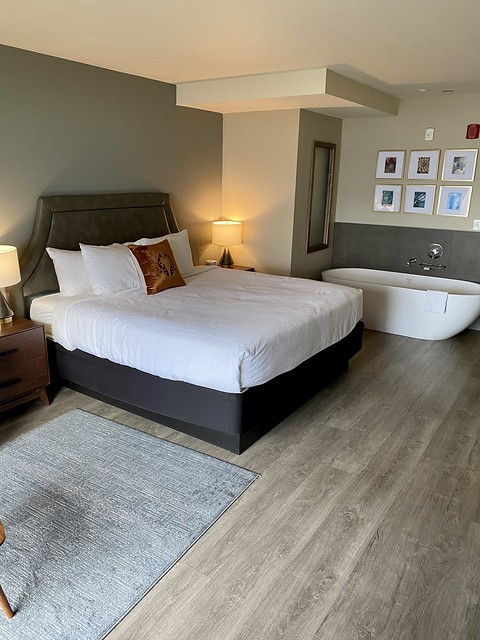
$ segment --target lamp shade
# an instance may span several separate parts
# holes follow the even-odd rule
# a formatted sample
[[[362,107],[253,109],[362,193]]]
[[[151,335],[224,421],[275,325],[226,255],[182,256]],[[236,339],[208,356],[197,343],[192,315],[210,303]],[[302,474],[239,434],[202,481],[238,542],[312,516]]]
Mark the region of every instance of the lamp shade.
[[[0,245],[0,288],[8,287],[18,283],[21,279],[17,251],[16,247],[8,245]]]
[[[242,234],[241,232],[242,226],[241,222],[235,221],[226,221],[223,220],[219,221],[212,222],[212,243],[223,246],[228,246],[237,245],[242,243]]]

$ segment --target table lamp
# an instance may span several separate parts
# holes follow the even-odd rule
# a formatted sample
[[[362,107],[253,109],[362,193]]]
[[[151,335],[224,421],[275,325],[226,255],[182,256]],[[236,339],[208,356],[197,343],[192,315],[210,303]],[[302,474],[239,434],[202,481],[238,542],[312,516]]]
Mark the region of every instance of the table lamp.
[[[16,247],[8,245],[0,245],[0,288],[8,287],[20,282],[21,278],[17,251]],[[0,293],[0,325],[11,322],[14,314],[1,290]]]
[[[212,243],[223,246],[224,250],[221,256],[219,263],[222,266],[233,266],[234,262],[229,250],[228,246],[238,245],[242,243],[241,226],[241,222],[235,221],[229,221],[222,220],[212,222]]]

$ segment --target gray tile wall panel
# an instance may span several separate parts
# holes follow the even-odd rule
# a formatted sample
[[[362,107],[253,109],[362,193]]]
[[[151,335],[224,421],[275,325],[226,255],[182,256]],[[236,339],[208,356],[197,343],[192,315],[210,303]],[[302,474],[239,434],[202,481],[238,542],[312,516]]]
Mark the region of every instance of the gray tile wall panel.
[[[447,278],[461,279],[480,282],[480,233],[472,232],[417,228],[345,223],[336,223],[334,230],[332,268],[341,267],[361,267]],[[432,243],[437,243],[443,246],[444,254],[440,259],[433,260],[427,256],[427,246]],[[425,271],[419,266],[419,262],[429,262],[447,264],[447,269]],[[416,258],[417,264],[407,267],[407,261],[411,258]]]

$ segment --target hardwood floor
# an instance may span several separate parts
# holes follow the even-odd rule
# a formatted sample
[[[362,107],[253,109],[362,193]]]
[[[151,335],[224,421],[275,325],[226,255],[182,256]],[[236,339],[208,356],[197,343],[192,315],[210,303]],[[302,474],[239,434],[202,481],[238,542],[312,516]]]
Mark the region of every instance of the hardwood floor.
[[[76,406],[257,471],[262,475],[108,636],[108,640],[303,640],[478,640],[480,633],[480,332],[468,331],[448,341],[430,342],[366,331],[363,351],[352,360],[350,372],[328,387],[239,457],[76,393],[63,389],[48,408],[37,402],[4,416],[0,442]]]

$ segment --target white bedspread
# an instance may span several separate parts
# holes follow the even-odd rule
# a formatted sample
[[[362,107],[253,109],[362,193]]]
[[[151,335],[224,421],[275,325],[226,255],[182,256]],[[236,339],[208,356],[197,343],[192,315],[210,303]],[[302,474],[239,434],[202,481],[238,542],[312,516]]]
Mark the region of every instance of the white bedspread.
[[[362,293],[357,289],[310,280],[215,268],[202,271],[187,279],[187,285],[150,296],[139,290],[108,296],[79,295],[67,298],[59,296],[52,317],[53,339],[69,350],[76,349],[165,378],[179,380],[225,392],[240,392],[249,387],[261,384],[288,370],[347,335],[362,316]]]

